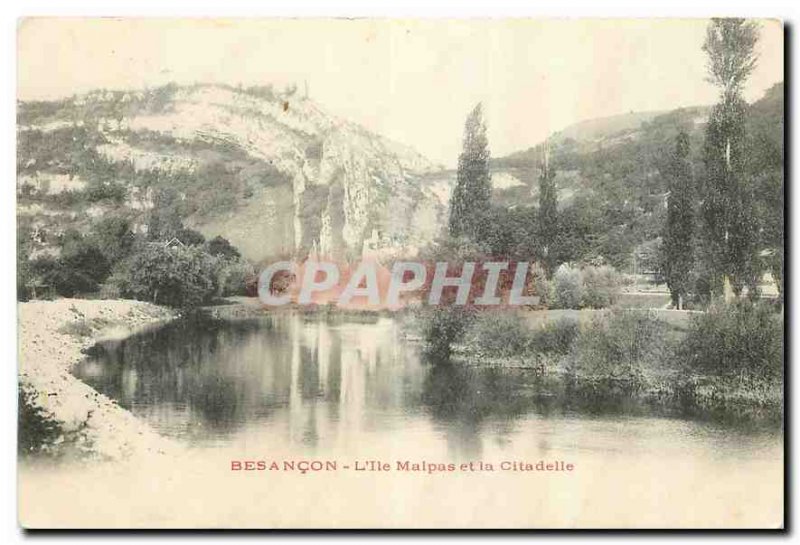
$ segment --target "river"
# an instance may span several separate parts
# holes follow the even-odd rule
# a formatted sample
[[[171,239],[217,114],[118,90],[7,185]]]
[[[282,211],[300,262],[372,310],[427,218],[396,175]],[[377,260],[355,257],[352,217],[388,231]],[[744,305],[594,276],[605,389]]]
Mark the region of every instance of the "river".
[[[257,320],[233,322],[181,321],[119,341],[101,343],[73,373],[164,434],[190,446],[186,465],[204,459],[215,467],[204,477],[224,485],[296,492],[263,500],[260,511],[227,487],[230,502],[217,498],[221,505],[205,521],[237,520],[239,525],[500,526],[725,526],[779,525],[781,520],[783,435],[778,431],[745,429],[724,424],[677,418],[634,404],[574,403],[569,395],[525,371],[489,369],[464,365],[432,365],[421,356],[419,345],[405,339],[393,318],[321,319],[286,312]],[[301,461],[334,464],[337,470],[305,473],[285,465]],[[231,471],[231,464],[262,463],[264,471]]]

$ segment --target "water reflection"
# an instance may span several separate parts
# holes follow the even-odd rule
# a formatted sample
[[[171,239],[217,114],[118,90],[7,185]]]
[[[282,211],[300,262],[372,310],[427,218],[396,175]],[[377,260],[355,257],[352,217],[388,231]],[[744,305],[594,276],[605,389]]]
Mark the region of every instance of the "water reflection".
[[[543,419],[561,418],[563,430],[576,418],[587,430],[586,418],[611,414],[617,419],[652,415],[652,409],[627,402],[608,405],[573,394],[570,384],[549,381],[526,372],[424,362],[416,345],[404,341],[398,325],[392,319],[380,318],[350,322],[287,313],[270,315],[258,320],[222,323],[201,319],[185,320],[123,340],[99,344],[88,359],[75,370],[75,374],[163,432],[196,445],[267,445],[274,451],[278,442],[309,452],[353,451],[381,443],[395,449],[397,443],[410,441],[458,459],[478,459],[489,449],[504,448],[523,432],[535,434],[524,439],[543,455],[553,448],[554,436],[542,425]]]
[[[396,325],[392,320],[376,319],[373,323],[335,324],[307,319],[295,314],[281,314],[257,320],[223,324],[201,319],[183,321],[121,341],[106,342],[96,347],[88,360],[75,369],[76,375],[149,421],[162,432],[198,441],[224,438],[250,422],[272,419],[278,411],[286,421],[291,440],[313,445],[321,438],[320,426],[324,423],[351,433],[376,425],[381,411],[406,410],[409,404],[409,392],[417,388],[425,375],[416,350],[401,343]]]

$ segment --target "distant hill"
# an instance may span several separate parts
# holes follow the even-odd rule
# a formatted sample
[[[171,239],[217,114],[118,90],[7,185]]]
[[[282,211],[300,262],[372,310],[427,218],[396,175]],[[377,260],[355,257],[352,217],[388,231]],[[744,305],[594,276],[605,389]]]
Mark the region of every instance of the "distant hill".
[[[653,241],[662,233],[666,209],[667,180],[663,174],[674,145],[675,137],[680,129],[686,129],[690,136],[693,170],[699,182],[703,173],[702,153],[705,127],[711,106],[696,106],[665,112],[632,113],[580,122],[555,134],[549,139],[550,164],[555,170],[560,209],[569,209],[571,217],[592,215],[592,229],[586,226],[579,238],[570,242],[584,245],[585,259],[601,255],[622,269],[629,266],[629,257],[636,246]],[[491,160],[493,177],[516,181],[494,189],[494,203],[504,206],[538,206],[538,181],[545,145],[541,143],[533,147]],[[753,164],[766,154],[780,153],[780,159],[769,159],[780,168],[782,164],[783,143],[783,82],[774,86],[749,108],[747,132],[753,143]],[[762,146],[756,141],[766,141],[770,146]]]
[[[251,260],[316,251],[341,256],[360,256],[364,249],[410,254],[434,240],[446,223],[448,202],[456,173],[433,164],[415,151],[330,114],[294,90],[279,92],[269,87],[241,88],[222,85],[166,86],[145,91],[98,91],[57,101],[18,103],[18,223],[32,234],[32,256],[52,248],[67,229],[85,230],[94,221],[111,213],[127,217],[142,232],[153,214],[173,213],[207,237],[225,236]],[[569,241],[579,258],[603,257],[622,269],[634,248],[658,238],[665,218],[666,180],[662,173],[681,127],[690,132],[695,175],[701,176],[703,131],[710,107],[698,106],[666,112],[636,112],[581,122],[550,136],[550,164],[555,168],[560,207],[575,236]],[[541,144],[491,161],[495,206],[537,208],[540,165],[544,148]],[[773,164],[783,159],[783,84],[777,84],[749,109],[748,128]]]
[[[129,216],[140,231],[146,229],[149,214],[167,207],[182,217],[185,224],[209,237],[223,235],[251,259],[315,250],[336,255],[360,255],[366,240],[374,247],[416,248],[433,238],[446,217],[446,205],[428,188],[424,178],[441,170],[417,152],[334,116],[295,91],[277,92],[270,87],[240,88],[221,85],[167,86],[145,91],[98,91],[58,101],[18,103],[18,209],[20,220],[36,233],[39,246],[45,247],[68,228],[84,229],[93,219],[111,213]]]

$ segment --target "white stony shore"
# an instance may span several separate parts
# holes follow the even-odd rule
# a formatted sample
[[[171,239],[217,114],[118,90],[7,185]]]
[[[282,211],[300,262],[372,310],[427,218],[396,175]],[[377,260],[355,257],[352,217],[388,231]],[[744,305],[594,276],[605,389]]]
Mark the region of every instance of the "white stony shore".
[[[99,458],[118,460],[144,454],[176,452],[181,447],[175,442],[163,437],[114,401],[73,376],[69,370],[86,357],[81,351],[101,340],[111,338],[124,338],[144,328],[175,319],[179,315],[171,310],[144,302],[123,300],[100,300],[61,299],[53,301],[32,301],[18,304],[18,374],[20,383],[35,393],[31,402],[57,421],[65,431],[82,429],[90,445],[89,452]]]

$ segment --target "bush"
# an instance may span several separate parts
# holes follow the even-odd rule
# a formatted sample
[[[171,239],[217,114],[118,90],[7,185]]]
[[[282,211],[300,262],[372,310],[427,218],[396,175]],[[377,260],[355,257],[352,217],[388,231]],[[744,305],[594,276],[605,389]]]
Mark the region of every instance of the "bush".
[[[218,293],[218,260],[208,254],[199,247],[177,247],[167,248],[159,244],[149,244],[120,265],[112,281],[124,296],[174,307],[195,307],[209,302]]]
[[[218,236],[205,243],[206,249],[209,254],[230,259],[240,258],[240,253],[228,240],[220,236]]]
[[[445,361],[450,358],[454,344],[463,340],[465,334],[474,319],[474,310],[464,306],[437,306],[435,307],[423,307],[419,310],[417,315],[421,329],[421,333],[425,346],[425,353],[437,362]]]
[[[573,344],[579,333],[579,325],[577,321],[567,318],[563,318],[556,321],[548,321],[537,331],[533,332],[530,343],[531,349],[538,352],[559,354],[564,355],[569,353]]]
[[[97,291],[98,284],[104,281],[110,274],[111,268],[108,260],[96,243],[87,237],[83,237],[65,243],[59,260],[62,269],[89,278],[91,289],[77,290],[75,291]]]
[[[66,265],[63,260],[45,256],[36,259],[30,262],[30,269],[33,278],[39,278],[42,284],[50,286],[60,295],[66,297],[71,297],[77,294],[89,293],[97,290],[98,286],[97,280],[88,272],[73,265]]]
[[[17,451],[20,457],[32,456],[51,459],[82,458],[89,455],[92,451],[93,445],[87,433],[88,425],[87,421],[80,422],[75,428],[67,429],[57,420],[36,402],[37,391],[28,385],[18,383],[18,417],[17,424],[18,428]]]
[[[218,259],[218,277],[219,295],[223,296],[248,295],[248,287],[256,276],[255,268],[246,260],[239,258],[233,259]]]
[[[690,373],[745,378],[758,378],[771,379],[782,378],[784,349],[782,314],[775,314],[768,305],[742,300],[730,305],[714,305],[705,313],[693,316],[688,333],[676,352],[677,361]]]
[[[664,359],[664,342],[665,324],[649,312],[633,310],[615,310],[602,313],[593,320],[590,326],[580,331],[572,351],[573,370],[588,376],[620,378],[639,380],[643,368],[654,366]]]
[[[586,307],[598,309],[612,306],[618,301],[622,282],[620,274],[613,268],[609,266],[589,266],[582,269],[583,289],[583,294],[582,305]]]
[[[558,308],[579,309],[583,299],[583,280],[581,270],[566,264],[562,264],[556,271],[553,278],[553,308]]]
[[[533,293],[540,298],[539,306],[543,308],[549,308],[553,302],[553,289],[552,284],[548,281],[546,273],[543,267],[537,263],[533,263],[530,267],[529,275],[530,279],[529,282],[533,287]]]
[[[505,311],[498,312],[485,312],[476,317],[469,330],[466,337],[470,346],[474,346],[480,353],[492,357],[501,357],[522,354],[529,350],[531,342],[531,332],[524,321],[516,313]]]
[[[91,323],[84,319],[83,319],[72,322],[69,322],[62,326],[58,331],[64,334],[80,338],[89,337],[93,334],[93,329]]]
[[[110,215],[95,223],[92,227],[89,237],[97,247],[103,255],[111,267],[128,256],[133,251],[136,238],[132,230],[131,222],[127,218],[116,215]]]

